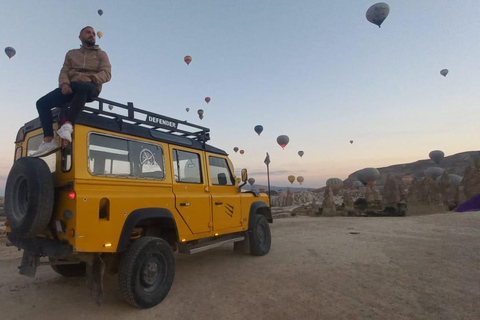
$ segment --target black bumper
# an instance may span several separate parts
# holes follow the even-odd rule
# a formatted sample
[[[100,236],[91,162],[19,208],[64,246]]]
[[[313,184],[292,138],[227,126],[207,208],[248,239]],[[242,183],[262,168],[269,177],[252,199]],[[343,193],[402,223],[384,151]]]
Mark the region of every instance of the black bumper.
[[[36,237],[37,238],[24,238],[16,236],[13,232],[8,234],[8,239],[12,244],[18,248],[40,256],[58,257],[68,255],[73,252],[72,246],[66,241],[62,242],[56,240]]]

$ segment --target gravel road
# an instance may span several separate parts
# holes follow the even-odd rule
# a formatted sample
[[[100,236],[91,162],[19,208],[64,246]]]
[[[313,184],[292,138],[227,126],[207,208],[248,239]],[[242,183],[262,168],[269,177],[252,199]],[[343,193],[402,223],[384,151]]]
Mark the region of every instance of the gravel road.
[[[189,256],[177,255],[175,281],[167,298],[156,307],[146,310],[137,309],[125,303],[117,290],[116,276],[107,276],[105,283],[106,294],[102,305],[98,306],[90,299],[83,278],[66,279],[57,274],[48,266],[39,268],[35,279],[20,276],[17,271],[21,255],[15,248],[5,246],[6,238],[0,236],[0,320],[27,319],[101,319],[105,320],[142,319],[389,319],[480,319],[480,212],[474,213],[454,213],[392,218],[370,218],[348,217],[320,218],[301,217],[278,219],[272,225],[272,249],[268,255],[260,257],[234,253],[231,245]]]

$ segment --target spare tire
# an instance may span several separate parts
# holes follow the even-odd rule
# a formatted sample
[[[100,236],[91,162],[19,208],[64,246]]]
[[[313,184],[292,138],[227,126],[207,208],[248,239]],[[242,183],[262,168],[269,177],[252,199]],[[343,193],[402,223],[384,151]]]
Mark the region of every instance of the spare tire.
[[[42,232],[47,226],[52,216],[54,200],[54,187],[53,178],[49,168],[45,161],[39,158],[24,157],[17,160],[14,164],[8,176],[5,193],[5,211],[9,225],[13,233],[21,237],[33,237]]]

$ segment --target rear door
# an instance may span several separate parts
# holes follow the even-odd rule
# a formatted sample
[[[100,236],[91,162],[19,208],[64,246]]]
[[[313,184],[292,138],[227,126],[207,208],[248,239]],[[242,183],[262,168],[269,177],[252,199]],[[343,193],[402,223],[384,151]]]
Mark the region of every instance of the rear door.
[[[232,232],[240,229],[244,223],[240,205],[240,198],[233,174],[233,169],[227,157],[215,154],[207,154],[208,170],[210,188],[210,192],[212,199],[213,223],[215,232]]]
[[[207,181],[205,173],[206,169],[203,157],[201,152],[194,152],[185,148],[169,146],[172,156],[174,176],[173,189],[175,196],[175,203],[176,209],[180,214],[193,234],[209,232],[212,230],[212,223],[211,200],[207,185]]]

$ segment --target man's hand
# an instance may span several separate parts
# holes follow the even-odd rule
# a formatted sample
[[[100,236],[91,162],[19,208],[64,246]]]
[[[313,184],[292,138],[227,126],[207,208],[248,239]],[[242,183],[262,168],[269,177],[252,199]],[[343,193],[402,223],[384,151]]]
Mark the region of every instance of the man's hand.
[[[82,74],[83,75],[79,75],[77,79],[77,82],[92,82],[92,79],[87,76]]]
[[[64,95],[68,95],[72,93],[72,90],[69,84],[63,84],[61,88],[63,96]]]

